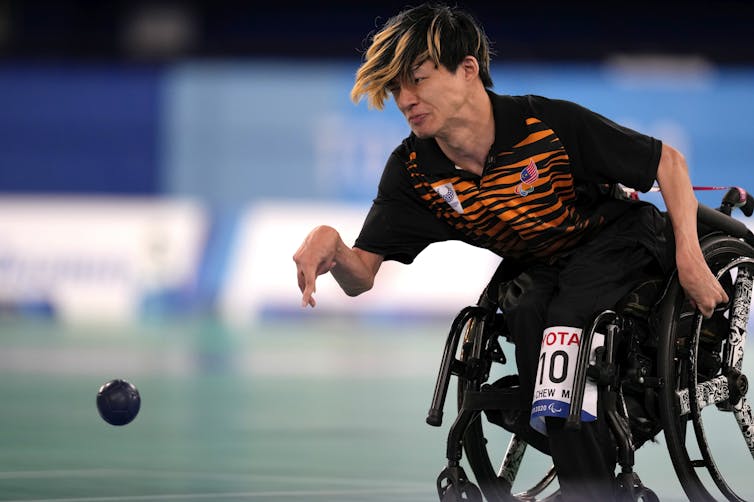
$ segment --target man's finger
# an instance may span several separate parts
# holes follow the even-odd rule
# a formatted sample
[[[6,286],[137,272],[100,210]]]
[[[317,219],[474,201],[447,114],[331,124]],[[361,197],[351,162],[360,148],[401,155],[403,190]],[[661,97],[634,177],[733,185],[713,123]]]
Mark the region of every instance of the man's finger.
[[[305,279],[303,271],[300,268],[297,272],[297,278],[298,286],[301,292],[303,293],[305,289],[306,284],[305,283]]]
[[[301,304],[302,308],[309,306],[313,307],[312,308],[316,307],[316,301],[314,297],[310,292],[307,297],[306,293],[303,295]]]
[[[710,318],[714,312],[715,303],[714,301],[709,304],[706,302],[703,304],[697,302],[696,308],[700,311],[705,319]]]
[[[316,278],[315,274],[311,273],[308,274],[304,272],[303,274],[304,278],[304,286],[302,300],[302,307],[309,305],[313,307],[317,304],[316,303],[313,298],[313,293],[316,292]]]
[[[720,303],[727,303],[729,300],[729,298],[725,290],[721,287],[720,286],[721,298],[722,298]]]

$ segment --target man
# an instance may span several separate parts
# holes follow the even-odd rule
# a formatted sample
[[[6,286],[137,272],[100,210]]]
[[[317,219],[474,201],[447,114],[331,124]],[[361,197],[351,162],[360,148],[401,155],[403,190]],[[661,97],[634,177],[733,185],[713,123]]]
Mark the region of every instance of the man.
[[[315,306],[316,276],[330,272],[347,295],[355,296],[370,290],[384,259],[409,263],[430,243],[453,239],[489,249],[504,258],[522,287],[504,309],[509,327],[516,337],[516,357],[523,389],[533,394],[543,336],[551,328],[579,331],[596,311],[611,307],[635,286],[644,273],[667,272],[674,264],[687,296],[706,317],[727,297],[704,261],[697,238],[696,221],[697,205],[683,156],[669,145],[621,126],[574,103],[535,96],[506,96],[493,93],[489,67],[489,44],[482,27],[467,13],[451,7],[425,4],[394,15],[372,38],[351,94],[355,102],[366,96],[371,107],[381,109],[390,94],[408,122],[412,133],[390,155],[371,209],[353,248],[343,242],[335,228],[320,225],[309,234],[294,256],[303,306]],[[585,423],[580,431],[564,430],[562,419],[547,417],[545,428],[564,500],[611,500],[614,492],[615,447],[604,420]],[[606,187],[620,184],[645,192],[656,182],[660,185],[675,242],[666,241],[665,220],[652,204],[614,197]],[[448,263],[450,269],[463,271],[463,263]]]

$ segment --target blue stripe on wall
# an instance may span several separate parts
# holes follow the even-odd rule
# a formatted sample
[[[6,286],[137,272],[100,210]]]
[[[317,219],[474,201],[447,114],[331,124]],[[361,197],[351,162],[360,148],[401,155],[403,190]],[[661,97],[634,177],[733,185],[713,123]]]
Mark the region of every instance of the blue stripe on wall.
[[[161,72],[158,68],[96,65],[5,65],[0,68],[0,192],[148,194],[159,190],[158,158],[158,92]]]

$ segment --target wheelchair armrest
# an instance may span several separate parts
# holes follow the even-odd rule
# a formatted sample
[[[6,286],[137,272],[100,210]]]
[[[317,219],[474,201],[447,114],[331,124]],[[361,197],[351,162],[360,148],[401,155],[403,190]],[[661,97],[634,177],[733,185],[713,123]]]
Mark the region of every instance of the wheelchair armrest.
[[[697,214],[698,222],[713,229],[722,231],[736,238],[741,238],[750,243],[754,244],[754,235],[744,223],[715,209],[711,208],[700,203],[698,206],[698,212]]]

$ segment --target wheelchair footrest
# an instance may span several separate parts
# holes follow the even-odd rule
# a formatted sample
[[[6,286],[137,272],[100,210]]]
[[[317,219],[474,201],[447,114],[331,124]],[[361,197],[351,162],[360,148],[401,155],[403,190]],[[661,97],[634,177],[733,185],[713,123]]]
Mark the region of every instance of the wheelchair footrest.
[[[483,502],[481,493],[478,487],[471,482],[466,475],[462,467],[451,465],[444,469],[437,478],[437,488],[439,497],[441,502]]]
[[[638,475],[634,472],[623,472],[617,476],[618,488],[618,495],[617,500],[624,502],[659,502],[659,499],[653,491],[643,485]]]

